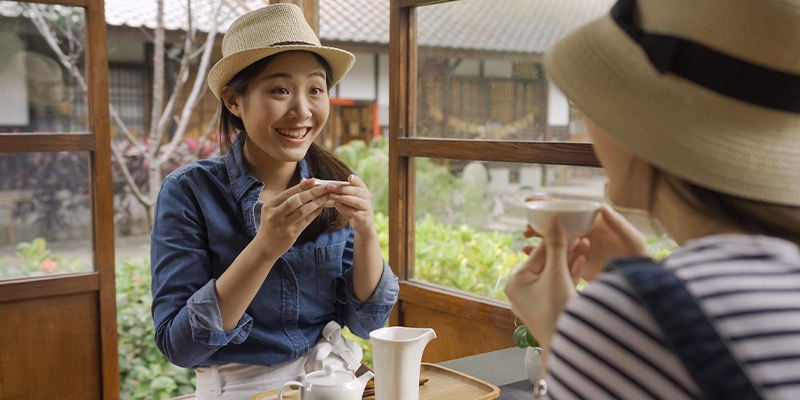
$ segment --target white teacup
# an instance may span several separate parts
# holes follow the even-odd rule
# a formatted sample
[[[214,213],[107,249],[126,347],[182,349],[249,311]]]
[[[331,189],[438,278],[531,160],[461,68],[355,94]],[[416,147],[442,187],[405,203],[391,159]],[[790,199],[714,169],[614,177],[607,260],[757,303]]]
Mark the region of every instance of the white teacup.
[[[588,232],[592,227],[600,207],[601,203],[595,201],[581,200],[533,200],[525,202],[528,222],[538,233],[543,235],[546,233],[549,222],[553,217],[558,216],[566,232],[567,239],[572,242]]]

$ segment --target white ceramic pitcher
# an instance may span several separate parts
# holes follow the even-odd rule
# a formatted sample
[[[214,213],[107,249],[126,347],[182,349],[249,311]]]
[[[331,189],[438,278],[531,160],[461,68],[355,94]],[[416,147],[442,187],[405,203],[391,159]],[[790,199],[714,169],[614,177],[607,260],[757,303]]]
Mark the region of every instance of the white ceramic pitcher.
[[[415,328],[399,326],[392,326],[378,329],[371,332],[370,337],[372,345],[375,380],[375,398],[382,400],[419,400],[419,380],[422,354],[428,342],[437,336],[432,328]]]

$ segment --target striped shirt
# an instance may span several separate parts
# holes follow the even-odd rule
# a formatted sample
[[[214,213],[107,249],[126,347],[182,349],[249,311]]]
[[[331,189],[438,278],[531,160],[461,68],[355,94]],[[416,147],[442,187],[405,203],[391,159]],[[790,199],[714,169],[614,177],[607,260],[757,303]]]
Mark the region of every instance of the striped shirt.
[[[789,241],[761,236],[721,235],[691,241],[669,256],[664,263],[686,286],[741,364],[746,374],[768,399],[800,399],[800,249]],[[550,399],[699,399],[704,397],[678,358],[670,350],[663,334],[644,306],[637,301],[630,286],[619,273],[609,272],[603,274],[568,304],[558,323],[548,364],[548,394]]]

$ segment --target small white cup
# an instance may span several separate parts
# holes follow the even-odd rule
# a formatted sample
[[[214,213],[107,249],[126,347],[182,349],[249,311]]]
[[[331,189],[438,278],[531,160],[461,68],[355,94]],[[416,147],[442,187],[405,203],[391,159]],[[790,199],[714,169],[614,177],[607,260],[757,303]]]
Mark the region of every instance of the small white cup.
[[[533,200],[525,202],[528,222],[539,234],[545,235],[550,220],[557,215],[566,232],[567,239],[572,243],[591,229],[598,213],[601,203],[595,201],[581,200]]]
[[[543,349],[540,347],[527,347],[525,353],[524,360],[524,364],[530,383],[535,386],[538,382],[540,373],[541,365],[541,361]]]

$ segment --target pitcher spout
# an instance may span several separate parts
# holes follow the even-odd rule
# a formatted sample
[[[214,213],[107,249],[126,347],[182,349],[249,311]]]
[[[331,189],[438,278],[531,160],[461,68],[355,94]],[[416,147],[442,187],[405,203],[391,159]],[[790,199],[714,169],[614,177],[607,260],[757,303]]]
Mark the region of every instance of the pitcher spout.
[[[423,339],[426,343],[436,338],[437,337],[435,331],[431,328],[422,328],[426,331],[422,333]]]

